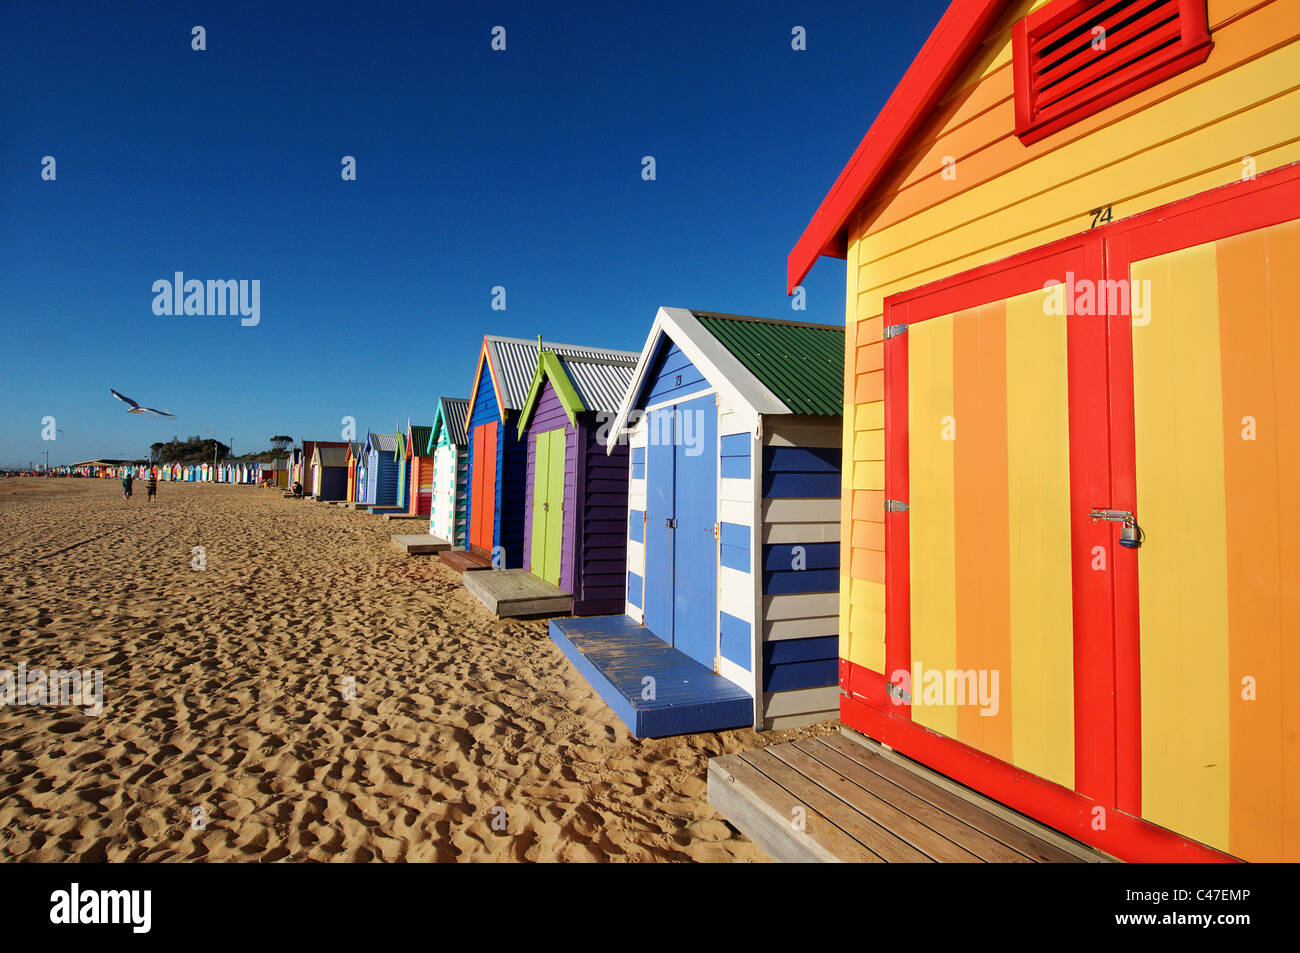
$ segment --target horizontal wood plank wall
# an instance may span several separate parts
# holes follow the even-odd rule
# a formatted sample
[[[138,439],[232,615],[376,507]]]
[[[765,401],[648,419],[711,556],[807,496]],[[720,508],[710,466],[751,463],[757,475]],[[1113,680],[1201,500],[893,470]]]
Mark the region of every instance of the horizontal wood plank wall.
[[[458,444],[456,448],[457,459],[455,492],[456,496],[455,527],[456,538],[448,540],[457,546],[464,546],[467,537],[468,527],[469,474],[468,444]]]
[[[754,632],[758,624],[755,567],[759,542],[753,525],[756,489],[752,474],[757,452],[754,435],[745,416],[719,398],[719,441],[717,518],[719,527],[719,548],[717,616],[718,672],[753,695],[756,666]],[[702,378],[693,385],[695,390],[707,383]]]
[[[840,501],[836,496],[841,479],[842,424],[840,419],[806,416],[764,418],[762,457],[783,479],[764,478],[766,489],[760,502],[761,531],[754,544],[759,547],[761,570],[762,727],[775,730],[836,718],[839,704],[837,669],[839,622],[836,602],[840,569]],[[797,553],[804,568],[785,572]],[[815,495],[785,495],[802,490]]]
[[[629,448],[624,444],[616,444],[608,455],[600,437],[604,428],[594,412],[579,415],[578,438],[586,449],[580,450],[580,465],[576,468],[583,483],[578,496],[576,558],[577,573],[574,614],[607,614],[620,611],[624,603],[627,545],[631,532],[628,502],[629,478]]]
[[[1256,174],[1300,160],[1294,117],[1300,110],[1300,0],[1210,0],[1208,7],[1213,49],[1207,61],[1026,148],[1015,135],[1010,27],[1045,1],[1032,0],[1009,11],[877,191],[878,199],[860,211],[849,225],[848,264],[844,445],[849,464],[843,473],[840,655],[877,673],[884,670],[883,298],[1089,229],[1093,211],[1109,205],[1116,220],[1243,178],[1249,158]]]

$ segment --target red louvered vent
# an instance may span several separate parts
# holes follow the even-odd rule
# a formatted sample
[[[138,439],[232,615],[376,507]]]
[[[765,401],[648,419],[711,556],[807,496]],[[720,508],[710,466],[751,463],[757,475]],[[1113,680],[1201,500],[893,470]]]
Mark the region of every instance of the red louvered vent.
[[[1212,47],[1208,31],[1207,0],[1056,0],[1018,22],[1013,29],[1013,65],[1015,89],[1016,132],[1026,146],[1083,118],[1206,60]]]

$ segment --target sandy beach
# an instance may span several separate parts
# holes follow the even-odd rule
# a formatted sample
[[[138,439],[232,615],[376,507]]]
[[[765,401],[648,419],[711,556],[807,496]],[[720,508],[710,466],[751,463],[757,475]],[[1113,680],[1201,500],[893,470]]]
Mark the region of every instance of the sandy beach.
[[[389,535],[412,527],[250,487],[162,483],[155,504],[145,504],[143,487],[125,504],[117,480],[27,479],[0,482],[0,669],[102,669],[103,712],[95,716],[74,705],[0,706],[0,856],[7,860],[64,860],[761,861],[765,856],[710,809],[704,792],[708,758],[783,741],[794,734],[739,731],[637,742],[594,694],[547,636],[545,622],[494,620],[436,557],[408,558],[389,543]]]

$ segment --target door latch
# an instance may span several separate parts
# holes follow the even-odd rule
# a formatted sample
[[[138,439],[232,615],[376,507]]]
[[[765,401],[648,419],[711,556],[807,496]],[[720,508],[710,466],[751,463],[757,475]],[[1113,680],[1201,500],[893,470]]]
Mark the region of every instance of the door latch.
[[[676,528],[676,519],[671,517],[665,519],[665,525],[667,528],[674,529]]]
[[[1119,544],[1125,548],[1136,549],[1142,545],[1145,535],[1138,524],[1133,513],[1125,510],[1119,510],[1094,508],[1090,513],[1090,518],[1093,522],[1102,521],[1120,522],[1122,526]]]

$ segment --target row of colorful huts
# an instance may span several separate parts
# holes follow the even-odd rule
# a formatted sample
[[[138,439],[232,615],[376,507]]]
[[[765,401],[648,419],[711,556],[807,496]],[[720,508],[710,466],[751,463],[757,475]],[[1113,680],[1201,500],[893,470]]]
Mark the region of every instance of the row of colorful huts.
[[[468,397],[442,397],[430,422],[367,435],[364,441],[304,441],[295,473],[308,496],[394,518],[427,519],[424,533],[393,536],[412,553],[439,552],[475,595],[499,615],[552,615],[551,636],[638,737],[740,727],[787,728],[835,717],[838,711],[837,622],[839,493],[843,330],[837,327],[662,307],[640,352],[487,335],[477,356]]]
[[[214,464],[155,464],[97,461],[89,461],[51,469],[52,474],[111,479],[120,479],[129,474],[135,479],[146,480],[152,475],[165,482],[206,482],[253,485],[287,486],[286,457],[271,461],[237,460],[222,461]]]
[[[1300,496],[1291,489],[1300,456],[1299,402],[1300,324],[1300,3],[1295,0],[953,0],[790,253],[787,286],[792,295],[820,257],[847,259],[846,330],[662,308],[640,355],[485,338],[465,408],[463,534],[447,537],[470,589],[519,569],[572,595],[574,617],[551,621],[552,638],[638,735],[748,723],[762,729],[837,714],[846,725],[1002,803],[1125,860],[1300,859]],[[582,374],[632,362],[624,394],[602,404]],[[997,704],[974,704],[960,691],[997,674]]]

